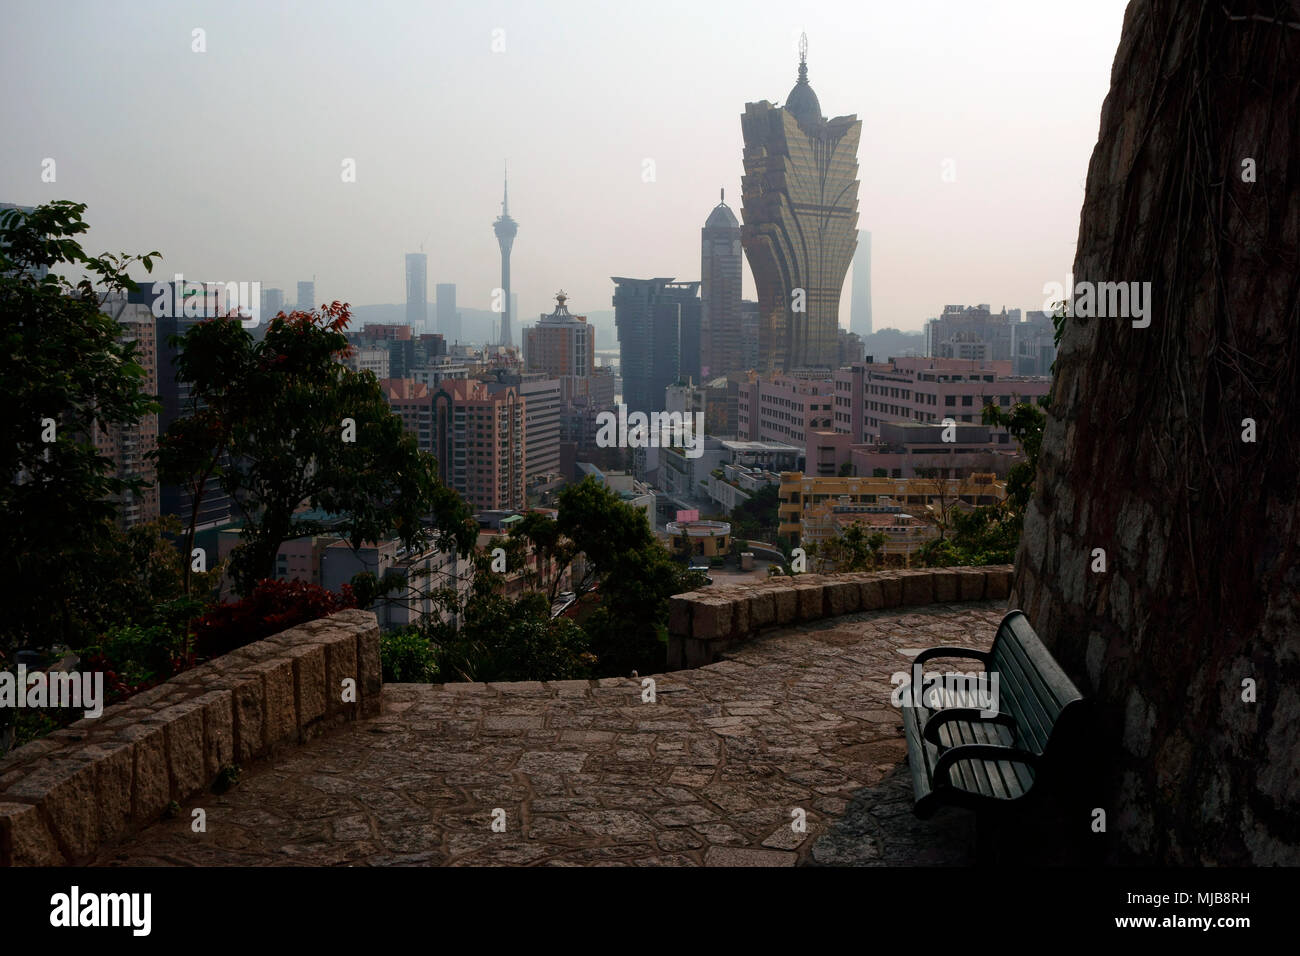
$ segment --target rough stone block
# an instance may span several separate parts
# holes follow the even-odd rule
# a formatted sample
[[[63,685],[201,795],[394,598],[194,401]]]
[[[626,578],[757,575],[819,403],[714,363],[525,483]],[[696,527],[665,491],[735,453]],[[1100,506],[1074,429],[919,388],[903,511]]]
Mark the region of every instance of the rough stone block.
[[[798,597],[798,604],[799,620],[808,621],[820,619],[825,616],[825,606],[824,585],[820,583],[808,582],[798,584],[795,589]]]
[[[87,751],[93,760],[94,772],[94,799],[99,803],[97,841],[101,844],[119,839],[130,830],[133,815],[132,796],[135,746],[129,741],[118,739],[89,745]]]
[[[958,582],[958,597],[960,601],[975,601],[984,599],[985,574],[982,570],[966,569],[960,569],[955,572]]]
[[[864,611],[871,611],[878,610],[885,606],[881,582],[875,575],[859,582],[860,604],[860,609]]]
[[[122,729],[118,737],[133,744],[134,762],[132,786],[132,815],[135,822],[151,823],[164,811],[171,798],[170,783],[166,754],[164,729],[161,725],[137,723]]]
[[[1007,567],[991,567],[986,570],[986,597],[991,600],[1003,600],[1009,598],[1012,580],[1012,570]]]
[[[372,614],[368,616],[367,626],[357,634],[358,686],[361,713],[366,716],[379,714],[382,685],[382,667],[380,651],[380,632]]]
[[[223,766],[236,763],[234,727],[233,694],[230,689],[212,690],[194,700],[203,708],[204,731],[203,742],[205,783],[210,785]]]
[[[181,802],[204,789],[208,781],[205,775],[204,728],[203,718],[204,704],[196,700],[190,700],[172,706],[146,719],[141,723],[161,725],[164,730],[171,787],[171,799]]]
[[[294,689],[294,670],[292,661],[286,658],[267,660],[250,668],[250,672],[258,674],[262,679],[264,688],[265,724],[264,741],[269,748],[297,739],[298,730]]]
[[[357,653],[358,649],[356,641],[351,634],[335,633],[329,642],[325,644],[326,660],[326,681],[325,696],[327,713],[331,715],[344,712],[355,715],[357,705],[343,702],[343,680],[348,679],[356,680],[360,684],[358,670]]]
[[[935,597],[933,574],[927,570],[909,570],[900,572],[902,591],[900,604],[904,606],[915,606],[934,603]]]
[[[691,634],[691,621],[692,601],[679,594],[670,598],[669,603],[669,634],[686,635]]]
[[[0,867],[19,866],[59,866],[66,862],[53,836],[42,819],[36,805],[0,802]]]
[[[5,797],[20,798],[27,802],[40,805],[44,819],[50,821],[50,829],[61,847],[74,861],[86,857],[97,848],[99,836],[98,803],[95,799],[95,764],[87,759],[76,760],[61,755],[43,760],[31,767],[27,774],[8,788]]]
[[[302,644],[285,650],[285,655],[293,661],[299,730],[305,729],[325,715],[326,710],[325,693],[325,649],[316,644]]]
[[[722,639],[730,635],[732,624],[732,603],[719,598],[706,598],[696,601],[692,616],[693,638],[706,641]]]
[[[881,604],[882,609],[898,607],[902,604],[903,590],[901,572],[891,571],[881,573],[879,579],[882,597]]]
[[[781,625],[786,625],[795,621],[798,616],[799,609],[797,593],[792,586],[784,586],[772,591],[776,615],[776,624]]]
[[[237,763],[244,764],[262,755],[266,749],[266,713],[265,686],[260,674],[246,673],[231,676],[231,688],[234,711],[235,751]]]
[[[736,639],[743,639],[749,636],[751,632],[750,609],[749,601],[745,595],[738,593],[729,600],[732,619],[731,636]]]
[[[756,631],[760,628],[768,626],[776,622],[775,598],[770,590],[754,592],[747,598],[751,631]]]
[[[860,589],[857,581],[840,581],[836,580],[826,584],[825,589],[831,617],[857,612],[860,606]]]
[[[939,603],[952,603],[957,601],[959,596],[958,579],[956,572],[944,570],[937,570],[932,572],[934,595],[934,602]]]

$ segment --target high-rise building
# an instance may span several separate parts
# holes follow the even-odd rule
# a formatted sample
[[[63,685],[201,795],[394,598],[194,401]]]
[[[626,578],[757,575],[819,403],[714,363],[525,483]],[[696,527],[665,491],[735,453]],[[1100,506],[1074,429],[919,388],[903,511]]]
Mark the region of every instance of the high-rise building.
[[[542,372],[513,373],[498,369],[494,374],[495,381],[487,381],[489,394],[496,394],[513,386],[524,400],[524,449],[525,471],[530,483],[560,474],[560,445],[561,413],[563,407],[561,381]]]
[[[993,313],[989,304],[983,303],[975,306],[945,305],[941,316],[927,321],[925,327],[925,348],[927,357],[948,358],[982,361],[1001,361],[1012,359],[1014,327],[1022,321],[1020,309],[1008,310],[1004,307],[1000,313]]]
[[[145,486],[137,493],[127,489],[116,499],[118,527],[125,530],[159,518],[160,510],[156,465],[148,453],[156,448],[159,418],[158,413],[148,413],[132,425],[117,424],[107,428],[95,427],[92,439],[98,451],[113,462],[113,476],[122,479],[140,479]],[[156,336],[156,322],[148,302],[131,301],[127,295],[112,295],[104,302],[102,309],[122,326],[121,340],[135,342],[135,359],[146,371],[140,390],[151,396],[158,393]]]
[[[276,288],[262,289],[261,296],[261,320],[260,325],[264,327],[277,315],[285,309],[284,290]]]
[[[494,222],[493,228],[500,248],[501,257],[502,293],[502,314],[498,344],[505,346],[513,345],[511,327],[511,311],[512,303],[510,279],[510,256],[513,242],[518,230],[518,224],[508,214],[508,179],[503,189],[502,214]]]
[[[540,371],[561,381],[562,401],[569,403],[576,397],[589,395],[591,382],[595,372],[595,329],[587,323],[586,317],[571,315],[566,307],[567,296],[562,290],[556,295],[557,307],[553,314],[541,316],[537,324],[527,329],[524,336],[524,359],[528,371]]]
[[[425,332],[428,316],[427,276],[427,255],[422,253],[406,254],[406,322],[418,333]]]
[[[701,335],[701,376],[718,376],[752,367],[745,364],[742,319],[742,251],[740,226],[733,212],[726,204],[724,191],[719,203],[710,214],[702,230]]]
[[[672,278],[637,279],[612,277],[616,285],[613,301],[619,342],[623,401],[630,411],[661,412],[666,387],[683,378],[699,379],[700,302],[698,296],[699,282],[676,283]]]
[[[806,38],[802,40],[798,80],[782,108],[765,101],[747,104],[742,119],[745,173],[742,182],[742,244],[754,276],[760,309],[759,369],[765,371],[834,367],[840,296],[856,243],[857,209],[857,150],[862,124],[852,115],[825,120],[816,94],[807,81]]]
[[[443,335],[445,341],[450,345],[460,341],[461,337],[461,325],[456,303],[456,285],[451,283],[438,283],[436,287],[436,331]]]
[[[193,396],[191,382],[177,378],[176,362],[182,347],[171,343],[171,336],[183,336],[191,326],[205,320],[201,315],[187,317],[179,306],[166,311],[173,313],[155,319],[155,353],[157,357],[157,389],[161,411],[158,418],[158,435],[164,435],[174,420],[192,415],[206,406]],[[187,529],[193,516],[195,532],[210,531],[230,522],[234,507],[229,495],[220,487],[220,476],[214,475],[207,480],[196,514],[193,510],[195,497],[185,485],[163,484],[159,485],[159,508],[162,515],[177,515]],[[151,308],[155,298],[152,282],[141,282],[138,292],[128,293],[128,301],[133,304],[143,304]],[[186,290],[192,290],[194,284],[186,282],[184,290],[175,283],[165,283],[167,300],[174,304],[187,301]],[[220,311],[216,293],[207,291],[192,292],[205,298],[200,313],[211,315]],[[229,463],[224,457],[221,464],[225,468]]]
[[[850,330],[864,340],[873,332],[871,297],[871,232],[866,230],[860,230],[858,234],[858,245],[853,262],[853,277],[850,320]]]
[[[458,492],[475,509],[523,508],[525,504],[526,462],[525,403],[516,387],[510,385],[493,394],[484,382],[465,379],[446,379],[435,389],[408,379],[390,379],[380,383],[392,408],[402,419],[407,430],[414,435],[420,448],[436,456],[440,480]]]
[[[314,280],[310,281],[299,281],[297,284],[297,298],[296,309],[300,311],[310,311],[316,309],[320,303],[316,303],[315,294],[315,287]]]

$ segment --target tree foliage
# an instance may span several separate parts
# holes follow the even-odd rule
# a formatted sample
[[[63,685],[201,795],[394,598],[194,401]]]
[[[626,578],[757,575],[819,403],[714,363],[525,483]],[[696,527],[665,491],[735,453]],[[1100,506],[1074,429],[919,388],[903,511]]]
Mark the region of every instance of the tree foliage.
[[[137,359],[134,342],[122,341],[122,327],[101,309],[102,297],[136,288],[125,270],[137,260],[150,270],[155,252],[139,257],[117,255],[87,256],[74,237],[87,231],[84,204],[53,202],[26,213],[16,210],[0,211],[0,390],[6,397],[6,414],[0,418],[0,511],[5,517],[7,545],[0,552],[0,655],[16,646],[81,645],[104,627],[121,622],[120,612],[105,598],[105,582],[114,580],[121,565],[113,499],[126,491],[139,492],[141,485],[112,474],[112,461],[98,452],[93,440],[95,429],[134,425],[158,405],[141,390],[147,373]],[[62,270],[87,274],[75,281],[60,274]]]
[[[203,474],[213,473],[238,507],[243,520],[241,542],[230,562],[238,593],[249,594],[258,580],[274,576],[276,553],[284,540],[339,530],[354,548],[393,533],[408,549],[421,550],[434,544],[468,554],[477,536],[470,510],[461,497],[438,480],[434,458],[420,450],[390,407],[372,374],[354,372],[338,360],[349,347],[345,330],[350,318],[347,306],[336,302],[322,310],[273,317],[263,340],[257,341],[233,318],[217,318],[194,324],[179,339],[178,374],[191,383],[192,409],[160,438],[160,473],[201,491]],[[338,527],[297,513],[304,503],[342,520]]]

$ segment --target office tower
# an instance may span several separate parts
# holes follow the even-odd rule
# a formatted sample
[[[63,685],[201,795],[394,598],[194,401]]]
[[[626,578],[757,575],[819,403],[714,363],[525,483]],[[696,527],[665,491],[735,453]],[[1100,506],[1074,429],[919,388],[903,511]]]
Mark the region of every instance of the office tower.
[[[751,367],[745,364],[741,308],[742,296],[742,263],[741,230],[733,211],[726,205],[724,192],[719,203],[710,214],[702,230],[701,335],[701,371],[704,376],[718,376]]]
[[[840,295],[856,242],[857,206],[857,149],[862,125],[853,115],[824,119],[818,99],[807,79],[806,38],[802,39],[798,79],[783,108],[767,102],[747,103],[742,118],[745,173],[742,182],[742,245],[754,276],[760,309],[759,369],[766,371],[832,367],[835,360]]]
[[[315,300],[315,287],[314,280],[310,281],[299,281],[297,284],[297,299],[296,310],[307,312],[316,309],[319,304]]]
[[[623,401],[630,411],[661,412],[666,387],[695,370],[693,377],[698,378],[700,303],[697,293],[700,282],[675,283],[672,278],[636,279],[612,277],[616,285],[613,301],[619,342]],[[695,358],[682,361],[683,342],[688,346],[694,341]]]
[[[850,320],[850,331],[856,334],[863,339],[872,334],[873,328],[871,306],[871,232],[866,230],[860,230],[858,234],[858,245],[853,262],[853,277]]]
[[[461,337],[460,317],[456,305],[456,285],[449,283],[441,283],[436,285],[436,331],[441,334],[449,346],[459,341]]]
[[[145,484],[138,494],[126,489],[116,498],[118,527],[124,530],[155,520],[160,516],[159,488],[156,483],[157,467],[149,453],[156,448],[159,419],[158,413],[148,413],[132,425],[116,424],[103,429],[96,423],[91,437],[99,453],[113,461],[112,475],[117,478],[142,480]],[[101,308],[122,326],[121,340],[135,342],[135,359],[146,371],[140,385],[141,391],[150,396],[158,393],[156,333],[156,322],[148,302],[132,301],[128,295],[113,294],[105,300]]]
[[[406,254],[406,321],[417,334],[425,331],[428,315],[427,286],[427,255],[422,253]]]
[[[525,367],[530,371],[539,371],[560,380],[562,400],[567,404],[579,397],[588,397],[595,370],[595,329],[588,324],[585,316],[574,316],[567,311],[567,295],[561,290],[556,296],[557,306],[554,313],[540,317],[538,323],[525,331]]]
[[[163,435],[176,418],[189,417],[205,406],[191,395],[191,383],[177,378],[176,362],[181,346],[171,344],[172,335],[183,336],[191,326],[205,320],[202,316],[185,316],[179,304],[186,300],[185,292],[196,285],[186,281],[184,289],[174,287],[180,284],[167,282],[163,293],[176,308],[163,310],[169,313],[155,319],[155,348],[158,392],[161,409],[158,418],[158,434]],[[184,485],[160,484],[159,489],[159,509],[161,514],[178,516],[184,527],[188,527],[193,516],[195,532],[214,529],[231,521],[234,505],[228,494],[220,487],[220,476],[214,475],[206,481],[197,516],[193,514],[194,497]],[[141,282],[139,292],[128,293],[128,302],[152,308],[155,297],[152,282]],[[215,292],[199,291],[206,298],[200,313],[217,314],[219,306]],[[229,462],[223,457],[221,464],[228,467]]]
[[[927,321],[925,327],[925,347],[927,357],[1001,361],[1012,359],[1014,328],[1021,320],[1020,309],[1008,311],[1004,307],[1000,313],[992,313],[990,304],[985,303],[974,306],[945,305],[941,316]]]
[[[274,288],[272,289],[263,289],[261,293],[261,320],[260,325],[264,326],[285,308],[284,293],[282,289]]]
[[[498,344],[506,346],[513,345],[511,330],[511,311],[510,258],[512,245],[518,230],[518,224],[508,215],[508,180],[503,189],[502,215],[496,219],[493,226],[500,249],[501,257],[501,287],[503,291],[502,307],[503,311],[501,321]]]

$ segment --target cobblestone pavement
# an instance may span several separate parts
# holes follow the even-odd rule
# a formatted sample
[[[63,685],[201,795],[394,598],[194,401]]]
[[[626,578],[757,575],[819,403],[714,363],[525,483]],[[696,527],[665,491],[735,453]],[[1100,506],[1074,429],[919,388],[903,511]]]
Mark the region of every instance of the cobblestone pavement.
[[[913,817],[900,714],[890,703],[892,673],[907,670],[914,651],[939,644],[988,647],[1003,612],[1002,601],[879,610],[778,630],[744,645],[716,665],[655,676],[655,702],[644,702],[640,679],[505,684],[385,685],[381,716],[350,725],[249,769],[229,792],[190,802],[181,812],[100,853],[99,865],[850,865],[963,864],[972,862],[974,827],[968,815],[948,810],[925,822]],[[206,812],[206,832],[194,833],[190,825],[195,806]],[[493,832],[493,811],[504,811],[505,832]],[[806,819],[806,833],[793,830],[800,811]]]

